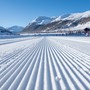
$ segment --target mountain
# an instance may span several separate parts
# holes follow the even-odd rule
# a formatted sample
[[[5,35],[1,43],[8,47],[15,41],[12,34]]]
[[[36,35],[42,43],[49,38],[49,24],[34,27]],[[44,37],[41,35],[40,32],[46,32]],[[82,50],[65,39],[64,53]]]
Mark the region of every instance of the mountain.
[[[56,17],[51,17],[53,18],[42,16],[40,16],[34,20],[26,26],[24,30],[22,31],[23,33],[25,29],[25,33],[26,31],[27,33],[29,28],[29,32],[33,32],[31,31],[36,32],[39,30],[36,30],[40,28],[38,27],[42,27],[52,22]]]
[[[90,17],[90,11],[85,11],[87,12],[79,13],[73,13],[67,17],[63,19],[66,20],[79,20],[85,18]]]
[[[49,18],[51,17],[41,16],[40,16],[34,20],[29,24],[32,25],[33,23],[39,25],[44,25],[50,23],[51,23],[51,21],[55,19],[55,17]]]
[[[77,13],[68,14],[61,16],[60,16],[53,18],[42,16],[37,18],[30,23],[28,23],[30,24],[26,26],[22,32],[23,33],[34,33],[49,32],[57,32],[68,31],[72,31],[77,30],[78,31],[82,30],[87,27],[90,27],[90,11],[85,11],[87,12]]]
[[[13,33],[17,33],[21,32],[24,28],[25,27],[19,26],[14,26],[7,28],[7,29]]]
[[[13,33],[3,27],[1,25],[0,27],[0,35],[9,35]]]
[[[66,15],[59,16],[55,18],[52,22],[56,22],[61,20],[71,15],[69,14],[64,14]]]
[[[0,30],[2,29],[6,29],[4,27],[0,26]]]

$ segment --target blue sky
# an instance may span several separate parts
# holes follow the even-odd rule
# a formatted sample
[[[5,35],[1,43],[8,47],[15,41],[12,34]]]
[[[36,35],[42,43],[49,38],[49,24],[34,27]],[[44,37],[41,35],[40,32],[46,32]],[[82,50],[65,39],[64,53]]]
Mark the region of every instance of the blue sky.
[[[0,0],[0,26],[9,27],[15,25],[25,26],[34,19],[39,16],[48,16],[52,17],[53,16],[57,16],[76,12],[83,12],[89,10],[90,10],[90,0]]]

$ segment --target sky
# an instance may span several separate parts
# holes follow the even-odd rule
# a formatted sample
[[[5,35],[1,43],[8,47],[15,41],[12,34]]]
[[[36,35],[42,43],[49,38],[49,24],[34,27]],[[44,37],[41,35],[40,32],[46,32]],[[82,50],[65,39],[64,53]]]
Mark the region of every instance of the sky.
[[[46,16],[50,17],[63,15],[66,14],[81,12],[87,11],[90,10],[90,0],[0,0],[0,26],[6,27],[10,27],[16,25],[25,27],[27,25],[34,19],[38,17],[39,16]]]

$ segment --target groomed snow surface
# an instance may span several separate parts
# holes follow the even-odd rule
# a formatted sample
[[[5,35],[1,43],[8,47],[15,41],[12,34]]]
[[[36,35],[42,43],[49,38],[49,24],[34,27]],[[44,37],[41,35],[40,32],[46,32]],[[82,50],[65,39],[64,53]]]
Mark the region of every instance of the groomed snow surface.
[[[29,37],[23,40],[21,39],[6,39],[0,40],[0,90],[90,90],[90,37]]]

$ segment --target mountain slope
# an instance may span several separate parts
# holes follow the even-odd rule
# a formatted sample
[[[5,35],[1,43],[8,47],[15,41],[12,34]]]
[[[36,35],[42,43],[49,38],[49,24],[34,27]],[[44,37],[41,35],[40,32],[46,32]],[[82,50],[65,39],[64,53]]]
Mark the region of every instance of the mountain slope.
[[[9,35],[13,33],[1,26],[0,27],[0,35],[6,35],[10,34]]]
[[[17,26],[13,26],[8,28],[7,29],[13,33],[17,33],[21,32],[24,28],[25,27]]]
[[[44,32],[60,32],[64,30],[64,31],[67,30],[65,31],[76,30],[81,30],[87,27],[90,27],[90,11],[88,11],[81,13],[77,13],[67,14],[62,16],[56,17],[52,19],[53,18],[44,17],[40,17],[31,22],[28,26],[26,26],[24,30],[23,29],[22,33],[35,33],[39,32],[37,33]],[[47,22],[48,21],[48,23],[44,23]]]
[[[52,18],[44,16],[40,16],[34,20],[29,24],[31,24],[35,23],[39,25],[46,24],[50,23],[54,18]]]

